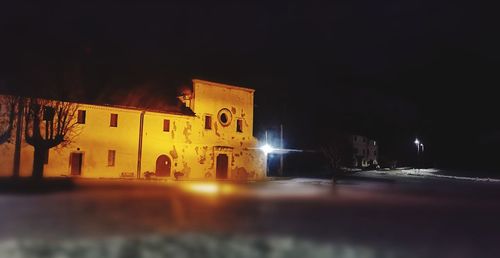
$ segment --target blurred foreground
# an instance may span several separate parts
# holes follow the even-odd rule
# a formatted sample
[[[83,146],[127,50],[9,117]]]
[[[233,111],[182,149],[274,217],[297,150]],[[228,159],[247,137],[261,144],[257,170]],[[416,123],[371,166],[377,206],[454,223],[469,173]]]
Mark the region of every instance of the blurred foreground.
[[[500,184],[493,182],[474,182],[448,179],[385,175],[367,172],[355,177],[340,178],[338,185],[332,185],[330,180],[312,179],[291,179],[257,183],[167,182],[77,180],[57,191],[57,186],[51,185],[53,191],[30,191],[18,190],[0,191],[0,257],[263,257],[500,257],[499,236],[500,198]]]

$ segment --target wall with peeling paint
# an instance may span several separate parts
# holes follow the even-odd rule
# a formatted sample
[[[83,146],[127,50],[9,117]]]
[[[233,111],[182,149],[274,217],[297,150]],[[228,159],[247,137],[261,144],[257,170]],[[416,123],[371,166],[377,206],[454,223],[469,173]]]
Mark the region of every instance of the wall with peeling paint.
[[[253,136],[253,90],[222,84],[198,80],[193,80],[193,94],[190,98],[189,104],[195,113],[195,116],[146,111],[130,108],[79,104],[79,110],[86,110],[86,123],[80,125],[80,132],[71,144],[65,147],[59,146],[49,150],[49,160],[44,169],[44,176],[71,176],[70,154],[81,153],[83,158],[80,177],[102,178],[135,177],[144,178],[147,173],[154,175],[158,169],[157,159],[164,154],[170,160],[161,165],[170,166],[170,178],[188,179],[216,179],[217,155],[226,154],[228,158],[227,175],[229,179],[256,180],[265,178],[265,156],[257,147],[258,142]],[[0,176],[9,176],[12,172],[14,146],[12,142],[0,145]],[[31,176],[33,156],[33,147],[23,142],[21,149],[21,176]],[[217,116],[221,109],[229,110],[231,118],[224,125]],[[118,127],[110,127],[110,117],[112,113],[118,114]],[[205,115],[212,115],[212,129],[205,129]],[[115,150],[114,166],[108,163],[108,150]],[[142,149],[139,145],[141,112],[143,114]],[[242,132],[236,132],[237,119],[242,119]],[[169,120],[169,131],[164,130],[164,120]]]
[[[145,115],[142,165],[141,174],[148,172],[155,172],[156,160],[160,155],[168,155],[171,161],[172,175],[178,173],[180,179],[197,179],[202,178],[215,179],[217,154],[227,154],[229,159],[228,175],[229,179],[261,179],[265,177],[265,157],[257,148],[258,141],[253,137],[253,90],[205,81],[193,80],[193,96],[190,100],[190,106],[195,113],[195,117],[190,117],[148,112]],[[216,115],[222,109],[229,109],[232,114],[231,121],[223,126]],[[205,115],[213,116],[211,129],[205,129]],[[163,120],[170,119],[170,132],[162,132]],[[243,119],[243,132],[236,132],[236,119]]]

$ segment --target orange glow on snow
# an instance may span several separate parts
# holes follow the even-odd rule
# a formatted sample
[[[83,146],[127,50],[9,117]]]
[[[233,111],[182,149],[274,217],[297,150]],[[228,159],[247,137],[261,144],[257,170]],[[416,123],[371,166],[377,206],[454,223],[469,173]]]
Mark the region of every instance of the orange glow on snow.
[[[201,194],[213,195],[220,194],[227,194],[232,192],[234,188],[229,185],[215,182],[194,182],[190,183],[186,183],[182,188],[190,192]]]

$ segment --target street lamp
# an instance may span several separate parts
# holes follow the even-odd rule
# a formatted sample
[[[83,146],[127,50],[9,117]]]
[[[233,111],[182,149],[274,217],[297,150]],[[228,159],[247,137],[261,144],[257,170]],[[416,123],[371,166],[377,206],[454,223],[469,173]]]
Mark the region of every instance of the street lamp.
[[[416,165],[417,169],[419,166],[419,155],[421,151],[423,154],[424,148],[424,144],[419,141],[417,137],[414,142],[417,148]]]
[[[267,161],[268,155],[268,154],[273,153],[280,154],[280,165],[278,173],[279,176],[283,176],[283,154],[285,153],[283,150],[284,145],[283,144],[283,126],[281,123],[280,128],[280,143],[278,148],[276,148],[268,144],[268,134],[266,129],[265,134],[265,144],[259,148],[262,152],[263,151],[266,157],[266,173],[267,175],[268,159]]]
[[[264,145],[259,148],[267,155],[272,152],[274,151],[274,149],[271,145],[267,144]]]
[[[424,158],[423,153],[424,155],[424,145],[422,142],[420,145],[421,152],[420,163],[424,163],[425,164]]]
[[[265,161],[266,163],[265,168],[266,176],[268,176],[268,154],[273,152],[275,149],[270,145],[267,143],[258,148],[265,154]],[[267,134],[266,135],[267,137]]]

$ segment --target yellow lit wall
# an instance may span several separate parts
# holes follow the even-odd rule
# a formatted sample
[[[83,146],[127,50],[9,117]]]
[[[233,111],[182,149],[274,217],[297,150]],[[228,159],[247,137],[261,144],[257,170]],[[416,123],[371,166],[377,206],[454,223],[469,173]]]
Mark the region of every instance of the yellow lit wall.
[[[170,161],[171,171],[170,178],[177,174],[180,179],[215,179],[218,154],[228,155],[228,179],[258,180],[265,177],[265,157],[261,151],[257,150],[257,141],[253,136],[253,90],[198,80],[193,80],[192,106],[195,116],[148,111],[131,108],[79,104],[79,109],[87,111],[85,124],[79,125],[79,132],[71,144],[50,149],[49,154],[49,161],[44,168],[44,175],[49,177],[60,176],[71,176],[70,153],[81,153],[83,157],[81,177],[97,178],[144,177],[146,172],[155,173],[157,160],[161,155],[166,155]],[[0,146],[0,176],[12,175],[12,169],[14,150],[14,139]],[[33,147],[23,141],[21,152],[21,176],[31,176],[33,157]],[[225,126],[218,120],[218,112],[222,109],[229,109],[231,119]],[[115,150],[115,158],[114,167],[108,164],[108,150]],[[111,113],[118,115],[118,127],[110,127]],[[205,129],[205,115],[212,115],[212,129]],[[142,148],[139,148],[141,115],[143,119]],[[170,120],[170,127],[168,131],[163,131],[164,120]],[[237,119],[241,119],[242,132],[236,132]],[[138,162],[140,156],[140,171],[138,171]]]
[[[51,149],[49,155],[49,161],[45,168],[45,175],[49,176],[70,175],[70,153],[74,152],[83,154],[82,177],[101,177],[105,178],[114,177],[120,177],[122,173],[130,173],[135,174],[135,168],[137,164],[137,157],[139,122],[140,112],[136,110],[132,110],[121,108],[90,105],[80,105],[78,109],[86,111],[86,119],[85,124],[79,125],[81,131],[73,143],[66,147],[62,147]],[[115,162],[114,166],[108,166],[108,150],[116,150]],[[117,127],[110,127],[110,117],[112,113],[118,114]]]

